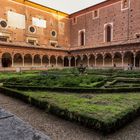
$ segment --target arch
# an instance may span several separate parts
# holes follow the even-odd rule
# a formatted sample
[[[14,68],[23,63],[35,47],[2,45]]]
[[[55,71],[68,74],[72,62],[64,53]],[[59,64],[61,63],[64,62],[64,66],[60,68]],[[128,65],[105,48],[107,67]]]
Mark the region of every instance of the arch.
[[[71,67],[75,67],[76,63],[75,65],[75,57],[73,55],[71,58]]]
[[[67,56],[65,56],[64,59],[64,67],[68,67],[69,65],[69,60]]]
[[[81,62],[82,64],[81,56],[78,55],[76,59],[76,66],[80,66]]]
[[[104,63],[106,67],[112,67],[112,55],[110,53],[106,53],[104,59]]]
[[[103,66],[103,55],[101,54],[97,54],[96,62],[96,66],[99,67],[99,66]]]
[[[2,67],[11,67],[12,65],[12,58],[11,54],[6,52],[7,53],[3,53],[2,56]]]
[[[49,57],[46,55],[45,54],[42,58],[42,65],[46,67],[49,65]]]
[[[95,65],[95,57],[92,53],[89,57],[89,65],[90,67],[94,67]]]
[[[55,67],[56,65],[56,58],[53,54],[50,58],[50,63],[51,67]]]
[[[58,56],[57,59],[57,66],[59,67],[63,67],[63,57],[62,56]]]
[[[14,56],[14,66],[23,66],[23,58],[21,54],[20,53],[16,53]]]
[[[136,59],[135,57],[136,61],[136,67],[140,67],[140,52],[139,50],[136,54]]]
[[[88,59],[87,55],[83,55],[82,59],[83,57],[82,62],[83,66],[88,66]]]
[[[32,65],[32,55],[28,54],[24,55],[24,66],[28,66],[31,67]]]
[[[114,55],[113,61],[115,66],[118,67],[122,67],[122,54],[120,52],[116,52]]]
[[[128,51],[124,53],[124,66],[127,67],[128,67],[128,64],[131,65],[129,64],[133,65],[134,59],[134,57],[133,52],[129,51]]]
[[[79,30],[79,44],[80,46],[84,46],[85,44],[85,30],[81,30],[80,32]]]
[[[40,66],[41,64],[41,58],[39,54],[36,54],[34,57],[34,65],[36,66]]]
[[[111,42],[112,40],[112,39],[113,33],[112,35],[113,28],[111,24],[107,24],[105,27],[105,42]]]

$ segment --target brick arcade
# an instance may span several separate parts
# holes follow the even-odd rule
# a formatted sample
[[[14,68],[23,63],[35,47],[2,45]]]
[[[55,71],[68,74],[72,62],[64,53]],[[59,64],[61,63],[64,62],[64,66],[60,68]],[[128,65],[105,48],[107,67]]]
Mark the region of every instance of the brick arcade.
[[[114,65],[118,68],[124,68],[131,64],[136,68],[140,67],[140,0],[106,0],[106,1],[79,11],[70,15],[32,2],[29,0],[1,0],[0,25],[0,64],[1,68],[3,67],[14,68],[19,67],[28,68],[37,67],[35,68],[46,67],[73,67],[78,66],[82,63],[86,66],[90,67],[99,68],[110,68],[114,66]]]

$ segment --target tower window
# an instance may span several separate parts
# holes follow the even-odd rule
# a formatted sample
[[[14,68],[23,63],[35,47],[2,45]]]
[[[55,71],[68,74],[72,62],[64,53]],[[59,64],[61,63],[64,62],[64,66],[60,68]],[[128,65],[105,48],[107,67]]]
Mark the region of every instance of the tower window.
[[[80,46],[84,46],[85,44],[85,30],[81,30],[80,32],[79,30],[79,44]]]
[[[99,16],[99,10],[95,10],[94,12],[93,10],[93,19],[100,17]]]
[[[109,24],[105,26],[105,42],[111,42],[112,40],[113,33],[112,35],[113,28],[111,24]]]
[[[72,24],[76,24],[77,22],[77,17],[73,17],[75,18],[72,18]]]

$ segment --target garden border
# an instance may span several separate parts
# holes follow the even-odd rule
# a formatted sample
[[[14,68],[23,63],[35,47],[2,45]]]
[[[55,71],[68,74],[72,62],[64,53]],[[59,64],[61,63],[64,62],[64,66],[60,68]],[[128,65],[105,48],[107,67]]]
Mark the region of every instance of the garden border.
[[[103,122],[99,120],[86,116],[79,114],[75,112],[71,112],[67,109],[64,109],[60,108],[57,106],[48,102],[49,101],[44,101],[37,99],[36,99],[25,94],[20,91],[15,90],[4,87],[0,87],[0,92],[5,95],[10,96],[14,98],[20,99],[21,100],[25,102],[45,110],[51,113],[67,120],[77,122],[89,128],[96,129],[94,130],[98,131],[103,134],[106,135],[116,131],[117,130],[121,128],[128,123],[133,121],[133,119],[140,115],[140,106],[134,110],[130,110],[127,114],[123,115],[122,118],[118,118],[116,121],[108,123]]]
[[[45,91],[61,92],[77,93],[82,93],[86,94],[91,93],[95,94],[98,93],[104,94],[105,93],[125,93],[140,92],[140,87],[123,87],[119,88],[121,87],[117,88],[86,88],[76,87],[78,88],[72,87],[52,87],[36,86],[29,86],[13,85],[4,85],[4,87],[15,89],[20,90],[26,91],[27,90],[38,91],[36,90]]]

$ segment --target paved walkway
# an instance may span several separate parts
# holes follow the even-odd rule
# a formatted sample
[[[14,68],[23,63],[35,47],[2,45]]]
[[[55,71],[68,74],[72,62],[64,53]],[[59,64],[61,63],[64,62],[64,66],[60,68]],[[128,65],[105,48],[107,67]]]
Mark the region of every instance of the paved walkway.
[[[140,117],[130,124],[117,132],[118,133],[115,133],[106,137],[104,137],[97,133],[92,130],[86,129],[86,128],[71,122],[63,120],[59,118],[49,114],[45,113],[45,112],[34,107],[24,103],[21,101],[14,99],[10,97],[5,96],[2,94],[0,94],[0,107],[4,108],[4,109],[8,110],[19,117],[26,122],[27,122],[32,126],[38,130],[42,132],[48,136],[53,140],[140,140]],[[12,139],[5,139],[8,140],[14,140]],[[12,130],[15,127],[11,127]],[[0,139],[1,140],[6,140],[4,139]],[[1,123],[0,121],[0,125],[1,127]],[[19,139],[17,140],[21,140],[23,139]],[[32,140],[36,140],[38,139],[34,139]],[[24,140],[29,140],[27,139],[26,139]],[[1,133],[1,129],[0,131]]]
[[[4,109],[0,108],[0,140],[50,140],[49,137],[38,131],[33,128],[28,124],[24,122],[20,119],[14,115],[10,113],[5,111]]]

